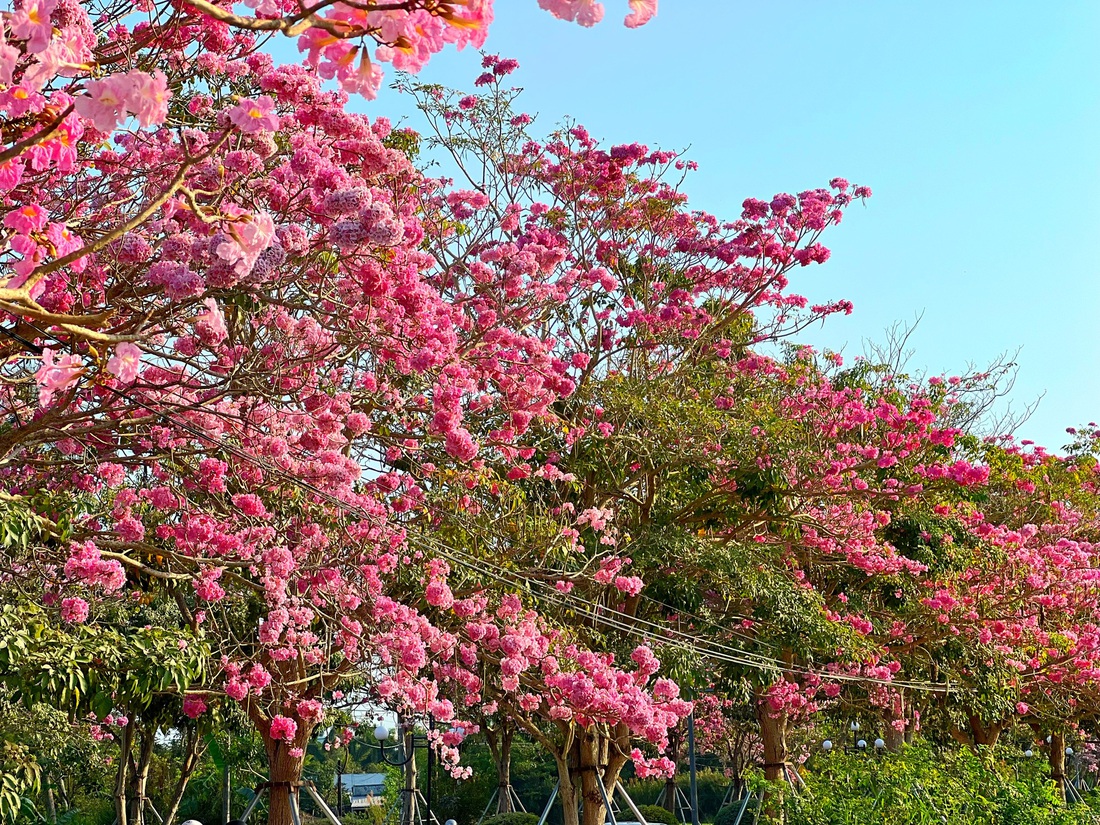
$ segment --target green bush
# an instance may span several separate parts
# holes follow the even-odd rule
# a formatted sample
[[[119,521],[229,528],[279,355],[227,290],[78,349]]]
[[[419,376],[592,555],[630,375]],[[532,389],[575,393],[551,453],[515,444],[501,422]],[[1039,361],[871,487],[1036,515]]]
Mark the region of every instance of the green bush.
[[[539,818],[536,814],[521,812],[511,812],[513,813],[498,814],[485,819],[483,825],[537,825]]]
[[[679,820],[677,816],[663,807],[658,805],[643,804],[638,806],[638,809],[648,824],[653,825],[657,823],[662,823],[662,825],[679,825]]]
[[[741,808],[742,803],[739,801],[736,803],[722,807],[715,816],[713,825],[734,825]],[[752,822],[752,817],[746,813],[745,822]]]
[[[926,825],[930,823],[949,823],[953,825],[1084,825],[1098,822],[1087,805],[1066,806],[1059,798],[1043,761],[1036,759],[1025,760],[1013,753],[990,750],[977,755],[966,749],[937,750],[924,744],[905,748],[899,753],[880,755],[817,754],[802,772],[807,791],[796,795],[781,787],[770,789],[782,795],[787,825],[844,825],[848,823],[885,822],[895,825]],[[758,793],[769,788],[759,780],[754,784]]]
[[[701,822],[712,821],[728,791],[731,781],[722,772],[705,767],[698,772],[697,780]],[[662,801],[665,787],[665,779],[661,778],[638,779],[634,777],[625,784],[632,799],[637,803],[658,804]],[[684,795],[688,796],[690,791],[689,778],[686,771],[681,771],[676,778],[677,785]]]

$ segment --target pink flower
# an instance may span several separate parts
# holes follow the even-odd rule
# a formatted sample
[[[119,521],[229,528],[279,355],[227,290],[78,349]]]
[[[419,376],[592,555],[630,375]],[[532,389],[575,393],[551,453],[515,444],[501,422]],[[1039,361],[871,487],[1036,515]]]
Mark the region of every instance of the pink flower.
[[[26,48],[29,53],[34,54],[44,51],[48,45],[53,33],[51,15],[57,4],[57,0],[25,0],[22,5],[9,19],[9,27],[14,38],[28,41]]]
[[[77,113],[88,120],[101,132],[112,132],[126,116],[126,101],[130,91],[130,85],[124,75],[112,75],[100,80],[90,80],[85,83],[86,94],[77,98],[74,103]]]
[[[195,719],[202,715],[207,709],[207,705],[201,697],[188,695],[183,699],[183,714],[192,719]]]
[[[1018,714],[1022,715],[1026,715],[1030,709],[1027,703],[1021,701],[1016,704],[1016,710]]]
[[[77,355],[67,355],[55,360],[53,351],[49,348],[45,348],[42,353],[42,364],[35,374],[35,380],[38,386],[39,402],[42,407],[48,407],[53,399],[55,393],[62,391],[76,382],[84,370],[82,360]]]
[[[288,754],[293,758],[302,758],[304,755],[304,750],[299,747],[295,747],[288,750]]]
[[[449,608],[454,602],[452,592],[445,582],[437,580],[433,580],[426,588],[425,597],[428,604],[444,609]]]
[[[64,567],[66,577],[74,581],[78,581],[90,587],[99,587],[105,592],[113,592],[122,588],[126,582],[126,575],[121,563],[116,560],[104,560],[98,547],[92,541],[71,544],[71,554]]]
[[[636,28],[645,24],[657,14],[657,10],[658,0],[629,0],[629,5],[631,9],[631,13],[625,19],[625,25],[630,28]]]
[[[18,48],[6,42],[4,37],[2,28],[0,28],[0,83],[4,86],[9,86],[13,85],[13,74],[20,57],[20,53]]]
[[[80,598],[67,598],[62,601],[61,610],[61,619],[67,623],[74,624],[80,624],[86,621],[89,614],[89,606],[87,602]]]
[[[251,668],[247,676],[249,684],[257,691],[261,691],[271,683],[271,675],[261,664],[254,664]]]
[[[41,231],[45,226],[48,220],[48,213],[42,206],[35,204],[27,204],[6,214],[2,222],[6,226],[24,234]]]
[[[271,721],[269,734],[272,739],[281,739],[289,742],[293,740],[297,732],[297,724],[294,720],[277,714]]]
[[[131,383],[137,378],[142,351],[137,345],[129,342],[124,342],[117,345],[113,355],[107,362],[107,370],[124,383]]]
[[[301,719],[308,721],[320,722],[324,716],[324,709],[320,701],[314,700],[301,700],[296,707],[296,712]]]
[[[206,311],[195,318],[195,328],[201,340],[208,345],[218,345],[228,337],[228,333],[223,314],[218,307],[216,301],[212,298],[205,298],[204,303]]]
[[[279,127],[279,117],[274,113],[275,101],[270,97],[265,95],[254,99],[244,99],[235,107],[229,111],[229,120],[243,132],[248,133],[254,133],[264,131],[276,131]]]
[[[158,70],[152,74],[136,71],[127,72],[125,76],[128,83],[125,100],[127,109],[136,117],[140,125],[144,127],[159,125],[166,120],[168,112],[168,101],[171,95],[168,89],[167,79],[162,71]]]
[[[572,22],[576,22],[585,27],[591,27],[602,20],[604,13],[603,4],[594,0],[538,0],[539,7],[550,12],[554,16],[560,19]]]
[[[234,224],[231,229],[232,237],[218,244],[215,251],[218,257],[233,267],[234,271],[241,276],[247,275],[255,265],[259,257],[272,243],[275,238],[275,229],[273,220],[268,212],[261,212],[253,215],[247,220]]]

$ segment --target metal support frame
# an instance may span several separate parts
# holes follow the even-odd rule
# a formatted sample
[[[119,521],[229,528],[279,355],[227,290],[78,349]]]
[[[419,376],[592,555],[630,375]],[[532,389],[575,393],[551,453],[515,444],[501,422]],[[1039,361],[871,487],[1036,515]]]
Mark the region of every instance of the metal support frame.
[[[505,792],[508,797],[521,812],[526,813],[528,812],[514,788],[510,783],[505,786]],[[501,793],[499,784],[494,790],[477,822],[477,825],[482,825],[493,803]]]
[[[546,822],[553,804],[559,793],[560,787],[560,777],[555,784],[539,818],[537,825],[546,825]]]
[[[680,822],[689,822],[692,811],[690,801],[682,789],[677,785],[673,785],[674,789],[674,797],[673,804],[675,809],[673,812],[678,818]],[[662,788],[658,795],[655,805],[662,806],[665,800],[666,794],[666,789]],[[722,804],[726,805],[725,799]]]
[[[294,792],[294,788],[304,788],[321,810],[325,818],[334,825],[341,825],[340,820],[325,801],[312,781],[308,780],[286,785],[287,792],[289,796],[291,815],[294,825],[302,825],[298,794]],[[240,819],[241,823],[247,823],[250,816],[258,805],[265,791],[269,794],[272,792],[272,784],[266,782],[257,786],[253,796]]]
[[[626,805],[641,825],[650,825],[644,817],[622,783],[617,781],[609,795],[602,779],[597,783],[607,811],[607,815],[612,825],[618,825],[618,821],[615,815],[616,807],[613,801],[616,790]],[[554,802],[558,797],[560,789],[560,777],[551,792],[539,818],[538,825],[545,825]]]

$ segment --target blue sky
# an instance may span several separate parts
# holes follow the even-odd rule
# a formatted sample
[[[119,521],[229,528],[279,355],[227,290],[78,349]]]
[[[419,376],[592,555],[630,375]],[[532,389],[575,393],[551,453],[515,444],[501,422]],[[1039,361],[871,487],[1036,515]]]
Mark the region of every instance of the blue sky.
[[[497,16],[486,48],[521,61],[514,82],[525,87],[524,104],[546,130],[567,114],[602,139],[685,150],[701,165],[686,187],[694,205],[723,217],[735,217],[744,198],[821,186],[836,174],[870,186],[875,194],[865,207],[855,207],[827,241],[834,256],[825,266],[801,270],[793,286],[813,299],[848,298],[856,311],[803,335],[807,342],[859,355],[867,338],[881,340],[888,326],[924,315],[912,339],[913,367],[953,373],[1019,349],[1020,374],[1011,399],[1021,407],[1045,393],[1037,411],[1018,433],[1057,450],[1067,441],[1064,428],[1100,418],[1100,289],[1100,2],[1092,0],[888,3],[878,2],[662,0],[659,16],[640,31],[623,28],[626,0],[608,0],[606,21],[591,30],[554,20],[531,0],[496,0]],[[479,68],[476,52],[438,54],[422,78],[470,89]],[[363,110],[396,119],[409,105],[390,91]]]

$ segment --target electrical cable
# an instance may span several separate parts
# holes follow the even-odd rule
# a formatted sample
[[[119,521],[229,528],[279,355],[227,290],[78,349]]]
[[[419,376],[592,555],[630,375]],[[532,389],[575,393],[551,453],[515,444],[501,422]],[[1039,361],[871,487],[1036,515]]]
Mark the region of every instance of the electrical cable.
[[[434,553],[458,565],[515,586],[517,581],[532,589],[542,589],[542,597],[561,606],[598,608],[592,619],[605,625],[656,644],[668,646],[717,661],[762,670],[778,669],[785,672],[812,675],[825,680],[876,684],[929,692],[951,692],[955,689],[948,683],[896,681],[849,674],[825,674],[800,666],[794,666],[777,659],[730,646],[634,617],[630,617],[632,624],[598,613],[599,604],[564,594],[549,584],[497,566],[496,570],[454,548],[446,547],[427,537],[405,531],[405,539],[418,548]],[[341,499],[305,480],[295,477],[257,457],[238,448],[129,394],[114,387],[102,386],[112,394],[170,422],[184,431],[262,469],[294,487],[307,491],[347,514],[378,524],[374,514]],[[0,333],[19,341],[9,330],[0,327]],[[60,340],[32,324],[31,326],[44,336]],[[642,629],[635,625],[647,625],[657,629],[659,633]],[[668,635],[679,637],[680,643],[669,642]]]

